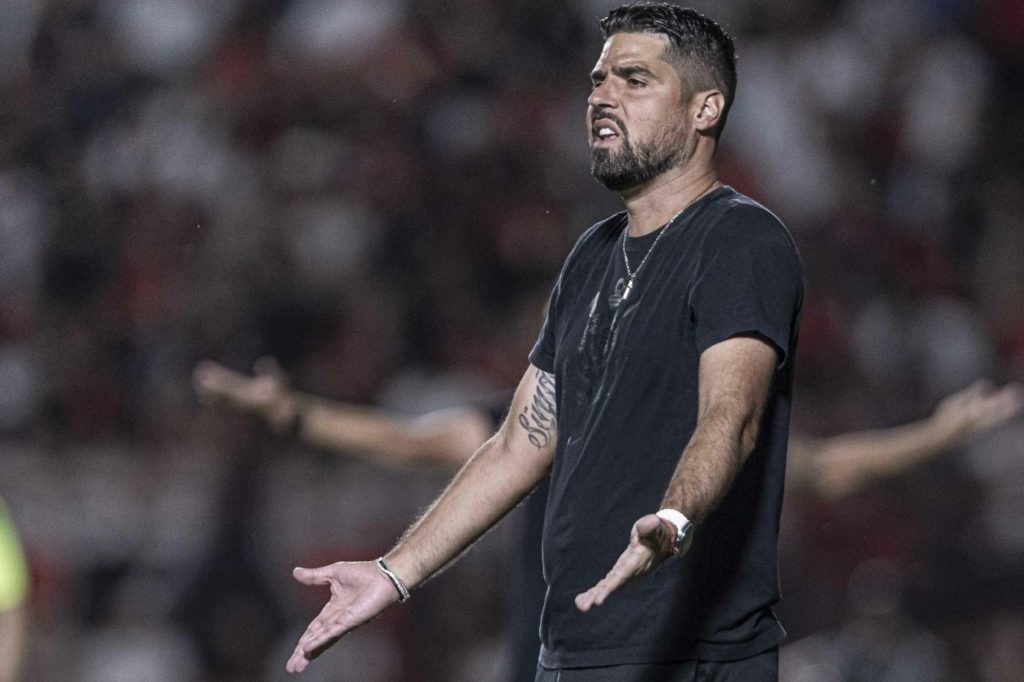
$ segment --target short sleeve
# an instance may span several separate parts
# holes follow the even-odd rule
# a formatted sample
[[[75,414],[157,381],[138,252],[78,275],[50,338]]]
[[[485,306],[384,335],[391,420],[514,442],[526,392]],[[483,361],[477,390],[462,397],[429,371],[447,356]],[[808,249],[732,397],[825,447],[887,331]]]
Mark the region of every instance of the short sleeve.
[[[690,292],[689,310],[695,322],[698,353],[733,336],[752,333],[762,337],[776,347],[780,368],[786,362],[797,332],[797,322],[803,294],[802,273],[798,252],[786,228],[768,210],[755,206],[737,206],[727,212],[706,238]]]
[[[558,295],[561,287],[562,277],[560,276],[553,290],[548,303],[544,322],[539,335],[529,355],[530,362],[539,369],[554,374],[556,345],[555,340],[556,326],[554,320],[558,306]]]

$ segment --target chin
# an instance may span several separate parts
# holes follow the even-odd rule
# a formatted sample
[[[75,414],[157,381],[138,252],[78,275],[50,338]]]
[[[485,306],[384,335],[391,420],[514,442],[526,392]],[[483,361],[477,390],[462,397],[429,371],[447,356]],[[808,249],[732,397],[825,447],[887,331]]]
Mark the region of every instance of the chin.
[[[598,169],[592,168],[591,173],[592,177],[609,190],[620,192],[628,190],[640,184],[634,176],[611,172],[604,169]]]

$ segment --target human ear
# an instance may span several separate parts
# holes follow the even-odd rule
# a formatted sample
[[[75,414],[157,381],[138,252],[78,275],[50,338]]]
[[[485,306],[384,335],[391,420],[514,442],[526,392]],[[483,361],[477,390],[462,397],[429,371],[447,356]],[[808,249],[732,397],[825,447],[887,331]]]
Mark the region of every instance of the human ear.
[[[718,89],[699,93],[695,98],[697,109],[694,120],[694,126],[697,131],[704,132],[710,132],[714,130],[721,118],[725,103],[724,95]]]

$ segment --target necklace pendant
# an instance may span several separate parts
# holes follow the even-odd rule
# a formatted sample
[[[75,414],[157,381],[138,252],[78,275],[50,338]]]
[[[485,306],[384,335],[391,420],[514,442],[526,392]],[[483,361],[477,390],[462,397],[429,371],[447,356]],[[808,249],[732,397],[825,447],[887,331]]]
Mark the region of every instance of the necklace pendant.
[[[633,286],[634,279],[631,276],[627,281],[623,292],[621,298],[622,301],[624,301],[628,298]]]

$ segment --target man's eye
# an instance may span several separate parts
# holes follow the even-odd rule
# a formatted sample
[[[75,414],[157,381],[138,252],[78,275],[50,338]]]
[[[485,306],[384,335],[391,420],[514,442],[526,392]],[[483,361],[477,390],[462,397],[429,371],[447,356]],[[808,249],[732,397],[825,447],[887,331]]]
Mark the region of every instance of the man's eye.
[[[627,81],[630,86],[636,88],[643,87],[647,84],[645,82],[639,79],[632,78]]]

